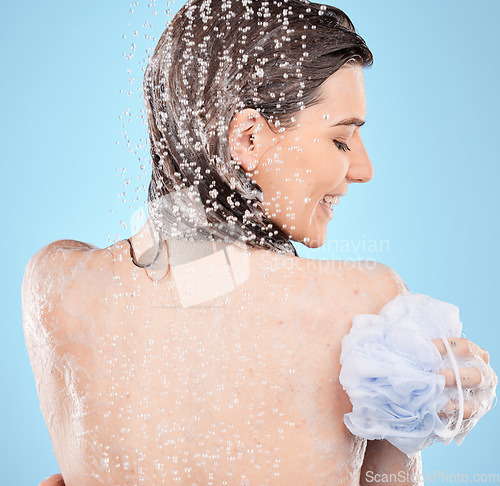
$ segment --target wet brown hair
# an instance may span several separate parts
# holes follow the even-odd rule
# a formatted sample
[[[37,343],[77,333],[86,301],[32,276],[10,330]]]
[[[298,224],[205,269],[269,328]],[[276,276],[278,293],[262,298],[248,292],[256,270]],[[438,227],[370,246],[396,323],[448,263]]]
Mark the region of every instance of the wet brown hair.
[[[173,191],[196,185],[212,232],[222,238],[240,239],[250,246],[269,249],[282,253],[297,254],[286,234],[266,217],[261,206],[262,190],[231,157],[229,151],[229,125],[234,115],[244,108],[254,108],[276,127],[293,128],[293,114],[320,101],[320,87],[324,81],[348,62],[354,62],[365,68],[373,64],[372,54],[345,13],[334,7],[298,0],[191,0],[176,14],[162,35],[146,70],[144,81],[144,97],[148,115],[152,161],[152,176],[148,194],[148,204]]]

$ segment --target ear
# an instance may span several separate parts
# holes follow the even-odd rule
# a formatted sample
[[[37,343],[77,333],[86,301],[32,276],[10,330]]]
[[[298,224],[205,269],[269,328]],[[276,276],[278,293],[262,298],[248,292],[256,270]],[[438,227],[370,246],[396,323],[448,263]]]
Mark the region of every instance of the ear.
[[[269,126],[267,121],[257,110],[248,108],[234,114],[229,127],[229,146],[231,157],[240,164],[243,169],[248,172],[255,169],[262,155],[276,139],[277,134],[273,132]]]

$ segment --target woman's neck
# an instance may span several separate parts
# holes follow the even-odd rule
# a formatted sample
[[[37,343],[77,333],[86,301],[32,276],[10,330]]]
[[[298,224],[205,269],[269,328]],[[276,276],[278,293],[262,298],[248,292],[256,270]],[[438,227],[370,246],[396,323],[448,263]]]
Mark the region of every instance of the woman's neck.
[[[188,239],[175,238],[167,238],[166,243],[168,255],[167,265],[177,266],[206,257],[224,249],[232,244],[221,241],[198,240],[192,241]],[[156,231],[150,218],[146,222],[138,232],[130,238],[131,243],[137,263],[144,265],[149,265],[157,258],[161,259],[161,254],[165,252],[165,246],[158,232]]]

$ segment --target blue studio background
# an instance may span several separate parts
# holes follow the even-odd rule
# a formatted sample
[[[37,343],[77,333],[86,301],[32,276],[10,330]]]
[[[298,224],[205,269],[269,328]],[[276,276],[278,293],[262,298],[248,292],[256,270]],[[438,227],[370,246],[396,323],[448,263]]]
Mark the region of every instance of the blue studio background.
[[[77,239],[103,247],[128,236],[134,219],[143,206],[150,168],[140,93],[143,67],[168,18],[167,9],[174,13],[183,4],[150,1],[70,2],[61,0],[12,2],[1,0],[0,32],[1,100],[0,136],[2,232],[1,250],[4,273],[1,292],[4,314],[0,344],[1,391],[0,412],[0,485],[34,485],[59,469],[40,409],[22,330],[20,289],[26,261],[42,246],[57,239]],[[310,250],[297,243],[299,254],[308,258],[373,259],[394,267],[410,289],[458,305],[466,337],[489,350],[493,367],[500,375],[500,333],[497,314],[500,266],[497,258],[498,240],[499,123],[498,66],[500,1],[480,0],[473,4],[463,0],[340,0],[331,2],[346,11],[375,55],[375,66],[366,72],[367,123],[361,130],[376,173],[370,184],[352,185],[329,225],[329,240],[322,249]],[[460,446],[436,444],[423,452],[424,472],[435,479],[427,484],[448,484],[456,474],[467,474],[470,483],[495,484],[478,475],[499,473],[497,440],[500,432],[500,407],[487,414]]]

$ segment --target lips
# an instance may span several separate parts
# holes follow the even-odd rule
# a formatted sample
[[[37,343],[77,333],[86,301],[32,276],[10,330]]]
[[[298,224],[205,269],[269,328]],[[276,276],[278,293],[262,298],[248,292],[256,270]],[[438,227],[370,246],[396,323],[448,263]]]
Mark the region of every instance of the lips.
[[[328,218],[329,219],[331,219],[333,215],[333,205],[330,205],[324,202],[324,199],[323,199],[318,202],[318,206],[320,207],[322,211]]]
[[[325,206],[331,209],[332,209],[334,205],[338,205],[341,196],[345,195],[345,193],[337,193],[333,194],[327,194],[322,197],[319,202]]]
[[[346,192],[340,193],[325,194],[325,196],[333,196],[333,197],[337,196],[341,197],[346,195],[347,194],[347,190]]]

